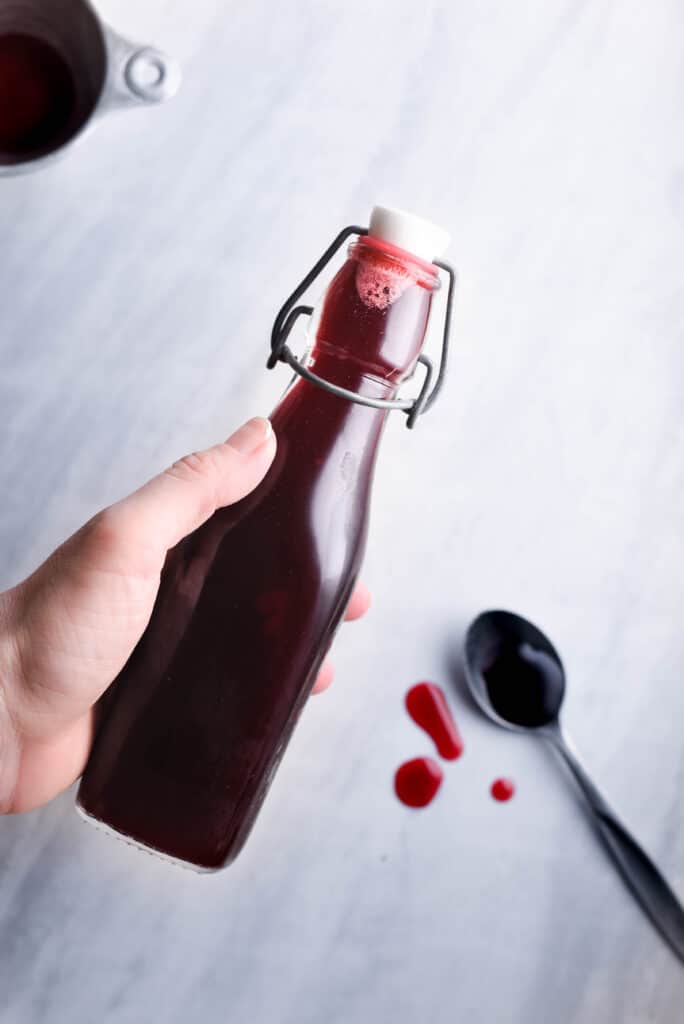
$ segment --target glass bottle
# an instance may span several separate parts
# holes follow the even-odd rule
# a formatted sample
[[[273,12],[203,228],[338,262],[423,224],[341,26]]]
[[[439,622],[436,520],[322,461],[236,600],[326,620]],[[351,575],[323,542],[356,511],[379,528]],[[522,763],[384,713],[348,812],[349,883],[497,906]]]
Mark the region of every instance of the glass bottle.
[[[221,510],[169,552],[150,624],[115,684],[114,700],[98,735],[79,790],[78,805],[83,814],[135,843],[201,869],[214,870],[233,860],[243,845],[344,612],[359,572],[365,546],[372,477],[387,409],[370,407],[326,391],[300,376],[271,415],[278,446],[274,462],[260,486],[240,503]],[[350,245],[347,259],[327,289],[307,367],[321,379],[370,399],[390,399],[414,369],[424,341],[433,295],[439,284],[438,268],[403,245],[429,253],[447,237],[431,224],[398,212],[376,207],[368,234]]]

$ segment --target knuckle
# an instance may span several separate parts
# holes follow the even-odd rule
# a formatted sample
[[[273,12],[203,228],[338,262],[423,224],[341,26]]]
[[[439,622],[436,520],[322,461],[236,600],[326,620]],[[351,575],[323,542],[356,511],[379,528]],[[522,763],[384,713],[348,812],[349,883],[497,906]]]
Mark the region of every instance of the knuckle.
[[[194,452],[177,461],[166,471],[167,475],[186,484],[195,485],[196,497],[200,516],[205,520],[215,511],[217,486],[219,472],[214,454],[211,450],[199,452]]]
[[[158,534],[153,538],[140,531],[135,512],[123,502],[102,510],[87,523],[72,540],[78,544],[79,564],[81,568],[90,568],[148,579],[158,575],[163,555],[160,551]]]
[[[205,478],[213,477],[216,471],[215,460],[210,450],[192,453],[183,457],[166,470],[167,474],[177,479],[193,481],[198,477]]]
[[[125,543],[126,525],[122,520],[120,509],[116,506],[111,506],[99,512],[81,528],[67,544],[74,543],[78,545],[78,551],[87,562],[108,564],[118,559]]]
[[[118,543],[121,535],[121,525],[119,512],[115,505],[99,511],[83,528],[88,538],[98,545],[110,546]]]

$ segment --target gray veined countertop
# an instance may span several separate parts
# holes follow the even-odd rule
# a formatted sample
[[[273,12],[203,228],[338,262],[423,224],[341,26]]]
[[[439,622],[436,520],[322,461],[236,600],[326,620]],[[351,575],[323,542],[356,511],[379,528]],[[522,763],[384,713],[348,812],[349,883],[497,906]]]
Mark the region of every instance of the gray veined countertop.
[[[246,852],[231,870],[205,879],[142,856],[79,822],[69,793],[40,812],[0,822],[0,1020],[3,1024],[220,1021],[241,1024],[646,1024],[678,1024],[684,1011],[684,974],[626,892],[596,840],[558,764],[534,741],[497,731],[451,690],[467,749],[428,811],[410,814],[391,796],[392,773],[402,760],[431,750],[402,709],[403,692],[420,677],[450,685],[449,669],[468,620],[486,605],[508,606],[535,619],[560,647],[569,673],[566,721],[601,786],[684,894],[682,612],[684,229],[684,16],[680,3],[425,2],[247,3],[109,0],[101,10],[121,32],[165,46],[186,66],[183,92],[167,107],[111,116],[66,160],[40,175],[0,184],[0,419],[2,426],[1,583],[9,586],[87,517],[180,454],[224,435],[243,417],[271,408],[288,376],[262,371],[270,324],[279,303],[341,225],[365,219],[374,201],[406,206],[452,228],[451,258],[461,271],[451,375],[440,405],[410,434],[398,415],[389,425],[378,470],[366,576],[376,596],[372,613],[337,643],[337,685],[308,707]],[[504,807],[489,799],[488,784],[501,773],[517,779],[518,796]]]

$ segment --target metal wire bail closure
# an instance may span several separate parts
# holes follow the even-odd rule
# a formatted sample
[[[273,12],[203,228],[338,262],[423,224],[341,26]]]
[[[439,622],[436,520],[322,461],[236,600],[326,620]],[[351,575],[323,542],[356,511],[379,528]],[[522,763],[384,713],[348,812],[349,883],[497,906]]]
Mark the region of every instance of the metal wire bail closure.
[[[456,277],[454,269],[447,262],[436,260],[432,264],[449,276],[439,369],[433,386],[434,369],[432,361],[425,354],[420,354],[417,361],[425,368],[425,375],[419,395],[414,399],[375,399],[361,395],[325,380],[312,372],[299,361],[287,344],[288,337],[300,316],[312,316],[313,307],[308,305],[295,305],[320,274],[349,237],[353,235],[364,236],[368,234],[368,228],[351,225],[341,231],[282,306],[275,320],[271,336],[271,351],[267,364],[267,369],[273,369],[279,361],[286,363],[299,376],[330,393],[353,402],[374,408],[403,411],[407,416],[407,428],[412,429],[418,417],[433,405],[443,385],[446,373]]]

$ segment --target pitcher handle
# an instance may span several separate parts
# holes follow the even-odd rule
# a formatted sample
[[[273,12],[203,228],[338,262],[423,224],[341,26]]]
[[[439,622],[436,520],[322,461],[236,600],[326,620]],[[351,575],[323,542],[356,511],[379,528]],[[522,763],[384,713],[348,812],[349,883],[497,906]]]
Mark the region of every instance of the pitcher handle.
[[[132,43],[105,25],[108,72],[99,111],[104,113],[109,110],[141,104],[152,104],[166,101],[175,95],[181,83],[181,70],[177,60],[150,46]]]

